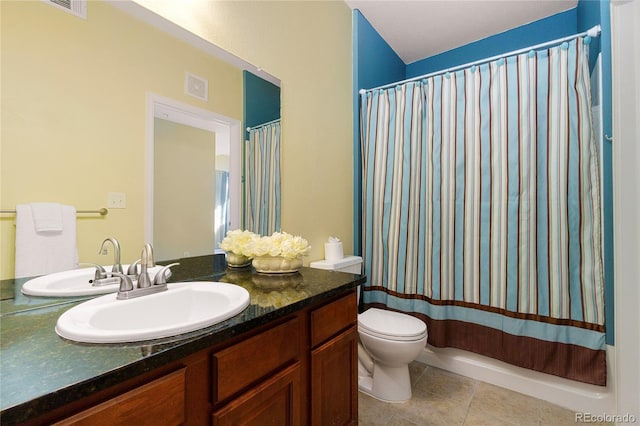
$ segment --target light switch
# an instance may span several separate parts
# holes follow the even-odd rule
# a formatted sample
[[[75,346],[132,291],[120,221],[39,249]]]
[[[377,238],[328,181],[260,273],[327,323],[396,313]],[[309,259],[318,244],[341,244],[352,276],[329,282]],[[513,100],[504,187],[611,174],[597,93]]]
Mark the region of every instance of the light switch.
[[[122,209],[126,208],[126,194],[122,192],[109,192],[108,194],[107,207],[113,209]]]

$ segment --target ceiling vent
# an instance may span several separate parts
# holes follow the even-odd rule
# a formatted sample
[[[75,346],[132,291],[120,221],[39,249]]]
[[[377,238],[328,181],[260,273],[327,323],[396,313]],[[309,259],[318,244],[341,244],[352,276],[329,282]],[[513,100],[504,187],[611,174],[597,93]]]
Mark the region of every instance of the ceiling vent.
[[[86,0],[41,0],[46,3],[79,17],[86,19]]]
[[[185,78],[185,93],[192,96],[205,101],[208,101],[208,81],[203,78],[187,72]]]

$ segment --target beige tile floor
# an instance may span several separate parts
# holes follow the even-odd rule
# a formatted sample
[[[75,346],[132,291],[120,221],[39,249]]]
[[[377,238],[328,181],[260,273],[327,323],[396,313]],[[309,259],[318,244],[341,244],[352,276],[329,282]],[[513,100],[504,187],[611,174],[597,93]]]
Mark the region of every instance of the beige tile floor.
[[[381,425],[390,426],[463,425],[467,426],[534,425],[546,425],[553,426],[576,425],[574,412],[541,400],[429,366],[415,361],[410,366],[413,397],[407,403],[395,404],[381,402],[360,392],[359,397],[359,426],[374,426]],[[593,426],[598,423],[588,423]]]

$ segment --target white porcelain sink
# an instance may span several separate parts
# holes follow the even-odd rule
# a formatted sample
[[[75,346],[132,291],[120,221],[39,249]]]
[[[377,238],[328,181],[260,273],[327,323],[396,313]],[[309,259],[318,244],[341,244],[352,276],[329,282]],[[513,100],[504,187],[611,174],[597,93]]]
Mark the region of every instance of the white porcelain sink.
[[[247,290],[237,285],[218,282],[190,282],[169,284],[166,291],[126,300],[116,300],[116,294],[105,295],[80,304],[68,310],[59,317],[56,326],[56,333],[64,338],[80,342],[97,343],[118,343],[139,341],[173,336],[207,327],[228,319],[244,310],[248,306],[250,297]]]
[[[98,295],[116,292],[119,288],[119,284],[113,284],[98,286],[93,286],[90,281],[93,281],[95,273],[95,268],[84,268],[54,273],[38,277],[28,281],[24,284],[21,290],[23,294],[33,296],[56,297],[68,297]],[[155,276],[155,274],[161,270],[163,266],[158,266],[147,269],[152,280]],[[104,266],[107,272],[111,271],[111,266]],[[127,271],[129,265],[123,265],[123,270]],[[170,271],[167,271],[167,277],[170,276]]]

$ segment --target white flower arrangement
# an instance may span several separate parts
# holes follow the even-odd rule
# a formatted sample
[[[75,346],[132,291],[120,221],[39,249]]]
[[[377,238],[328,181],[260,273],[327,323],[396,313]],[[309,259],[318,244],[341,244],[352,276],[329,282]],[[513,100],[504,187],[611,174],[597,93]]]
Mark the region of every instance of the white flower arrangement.
[[[289,259],[293,259],[308,254],[311,248],[306,239],[299,236],[294,236],[285,232],[276,232],[269,236],[260,237],[250,241],[245,249],[246,256],[251,258],[262,256],[280,256]]]
[[[244,256],[249,258],[254,257],[247,253],[247,249],[252,243],[254,241],[260,238],[260,236],[247,230],[236,229],[227,232],[225,238],[221,241],[219,245],[222,250]]]

